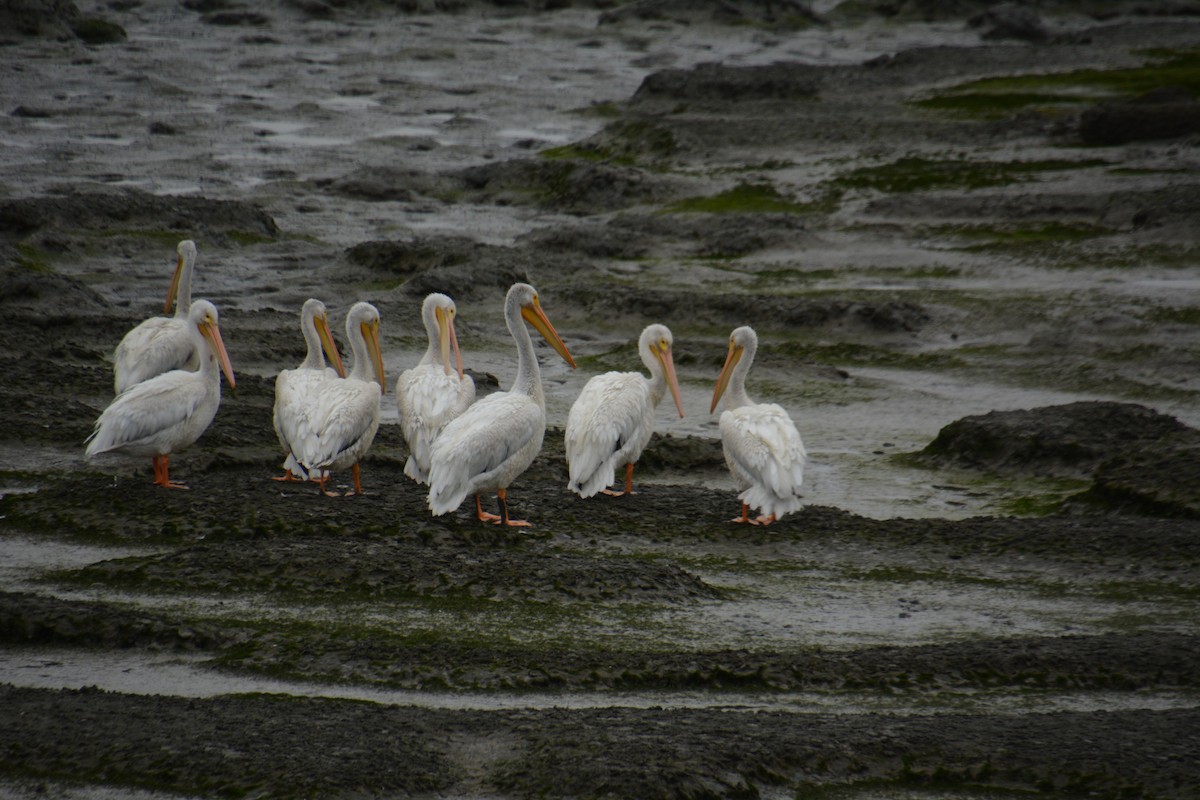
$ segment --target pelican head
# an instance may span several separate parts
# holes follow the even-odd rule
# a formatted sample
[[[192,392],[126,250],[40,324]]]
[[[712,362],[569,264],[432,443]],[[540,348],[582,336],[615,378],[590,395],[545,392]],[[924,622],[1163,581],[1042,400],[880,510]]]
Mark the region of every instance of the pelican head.
[[[236,388],[235,376],[220,333],[217,308],[210,302],[205,300],[199,300],[192,304],[189,313],[189,323],[194,326],[208,344],[220,368],[227,378],[231,389]]]
[[[510,289],[507,296],[507,303],[515,303],[519,305],[521,317],[538,331],[542,336],[572,368],[576,368],[576,363],[542,309],[537,291],[531,285],[523,283],[516,283]]]
[[[455,369],[460,380],[464,374],[461,355],[456,337],[455,322],[457,311],[455,302],[449,297],[440,293],[433,293],[427,296],[423,304],[423,315],[427,321],[427,328],[436,332],[441,359],[445,374],[449,375],[451,371],[450,353],[453,349]],[[432,326],[428,321],[432,316]]]
[[[322,301],[311,297],[302,308],[302,325],[310,325],[317,333],[323,350],[327,358],[340,377],[345,377],[345,369],[337,347],[331,333],[327,308]]]
[[[365,345],[365,352],[355,352],[356,359],[354,371],[360,379],[367,380],[367,360],[382,391],[386,393],[386,384],[379,334],[380,318],[378,310],[369,302],[357,302],[348,312],[346,320],[347,337],[351,342],[360,341]]]
[[[655,323],[646,327],[641,335],[639,343],[639,351],[643,354],[648,353],[660,367],[669,387],[681,418],[685,416],[683,409],[673,361],[673,337],[671,331],[664,325]],[[651,363],[647,361],[647,368],[654,370]]]
[[[197,250],[195,243],[191,240],[181,240],[177,246],[177,264],[167,294],[164,307],[164,313],[169,313],[177,298],[181,283],[181,279],[185,277],[190,281],[190,273],[196,258]]]
[[[734,330],[730,335],[728,352],[725,362],[716,384],[710,408],[710,414],[714,411],[729,386],[737,366],[748,353],[751,360],[757,345],[757,337],[755,332],[750,326],[743,326]]]

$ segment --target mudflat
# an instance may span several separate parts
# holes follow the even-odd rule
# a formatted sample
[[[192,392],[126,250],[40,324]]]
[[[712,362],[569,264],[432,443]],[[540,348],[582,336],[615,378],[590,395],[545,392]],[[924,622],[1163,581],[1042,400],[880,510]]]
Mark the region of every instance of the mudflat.
[[[0,794],[29,797],[700,797],[976,798],[1001,796],[1194,798],[1200,791],[1200,432],[1199,127],[1200,19],[1193,4],[671,3],[189,3],[110,3],[95,15],[55,1],[0,11],[0,307],[5,321],[0,445]],[[406,477],[394,379],[425,351],[419,304],[433,290],[455,297],[464,363],[483,396],[513,381],[516,355],[500,309],[513,282],[532,282],[579,368],[540,348],[549,426],[541,454],[509,490],[510,506],[532,529],[480,525],[469,507],[433,518],[423,488]],[[125,332],[162,309],[178,240],[197,242],[193,296],[215,302],[237,380],[202,438],[170,461],[186,491],[156,488],[142,458],[83,459],[84,442],[112,395],[112,351]],[[271,424],[275,375],[304,358],[298,310],[308,296],[322,299],[339,322],[358,299],[379,307],[388,385],[380,430],[362,466],[363,497],[325,497],[312,484],[276,482],[284,456]],[[562,426],[586,379],[609,370],[640,370],[636,337],[652,321],[671,327],[685,416],[664,402],[629,496],[580,499],[567,490]],[[803,509],[765,528],[731,523],[740,510],[709,404],[731,329],[749,323],[761,338],[748,393],[788,409],[809,450]]]

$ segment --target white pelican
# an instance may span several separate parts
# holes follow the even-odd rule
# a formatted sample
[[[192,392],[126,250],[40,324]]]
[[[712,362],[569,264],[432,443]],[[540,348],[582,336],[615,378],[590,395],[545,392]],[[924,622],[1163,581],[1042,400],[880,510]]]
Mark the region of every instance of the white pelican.
[[[623,492],[614,492],[606,488],[614,483],[616,467],[625,465],[625,494],[633,494],[632,481],[634,466],[650,439],[653,431],[655,410],[669,386],[681,419],[684,415],[672,357],[673,338],[669,329],[660,323],[646,326],[640,337],[638,349],[642,361],[650,373],[649,379],[636,372],[609,372],[590,379],[571,408],[565,431],[565,449],[569,472],[568,488],[585,498],[593,496],[598,492],[618,496]]]
[[[507,292],[504,312],[507,327],[516,344],[518,357],[517,374],[510,391],[492,393],[474,404],[445,427],[434,443],[431,453],[428,505],[435,516],[457,509],[468,495],[475,494],[478,520],[516,526],[529,526],[527,521],[509,519],[507,505],[507,488],[532,462],[540,450],[545,432],[545,402],[539,367],[531,338],[523,320],[533,326],[573,368],[574,360],[542,309],[537,291],[527,283],[516,283]],[[492,491],[497,493],[501,515],[483,513],[479,494]]]
[[[164,313],[169,312],[173,303],[177,306],[174,317],[153,317],[144,321],[127,333],[114,351],[114,386],[116,394],[120,394],[131,386],[168,371],[178,369],[195,370],[199,368],[200,356],[194,345],[188,321],[191,303],[191,281],[197,250],[193,240],[183,240],[177,245],[177,262],[164,307]]]
[[[354,488],[345,494],[362,495],[359,462],[371,445],[380,424],[382,394],[386,386],[379,336],[379,311],[368,302],[357,302],[346,316],[346,334],[355,361],[348,377],[331,380],[321,387],[313,418],[314,430],[298,452],[293,452],[306,473],[319,481],[322,493],[330,495],[325,486],[328,477],[325,473],[352,467]]]
[[[722,397],[726,394],[726,410],[720,415],[719,424],[726,463],[740,492],[742,514],[732,522],[767,525],[802,505],[799,495],[806,455],[799,433],[785,410],[777,404],[755,404],[746,394],[744,382],[757,350],[757,336],[752,328],[743,325],[731,333],[727,357],[715,387],[710,412],[714,411]],[[749,507],[763,512],[755,519],[749,518]]]
[[[237,384],[219,331],[217,310],[209,301],[199,300],[192,304],[188,319],[188,330],[201,357],[198,372],[179,369],[163,373],[133,386],[115,398],[100,416],[88,441],[86,452],[88,458],[103,453],[118,451],[137,456],[152,455],[155,475],[154,484],[168,488],[188,488],[169,479],[168,460],[171,453],[180,451],[195,442],[213,420],[220,403],[220,370],[224,372],[232,389]]]
[[[301,329],[307,345],[307,355],[297,369],[283,370],[278,374],[275,385],[274,427],[280,442],[287,454],[284,466],[285,474],[274,479],[281,481],[304,480],[309,477],[296,458],[296,452],[304,452],[306,442],[311,441],[316,435],[314,418],[323,386],[329,381],[345,376],[345,370],[330,331],[327,309],[321,301],[314,298],[306,301],[301,309]],[[334,367],[326,367],[325,355]]]
[[[411,452],[405,466],[405,474],[419,483],[428,484],[431,446],[446,424],[463,413],[475,399],[475,385],[471,377],[464,375],[455,330],[456,305],[452,299],[441,293],[431,293],[425,299],[422,306],[422,317],[428,338],[428,348],[418,365],[403,372],[397,381],[396,396],[402,431]],[[453,366],[450,359],[451,349],[454,355]]]

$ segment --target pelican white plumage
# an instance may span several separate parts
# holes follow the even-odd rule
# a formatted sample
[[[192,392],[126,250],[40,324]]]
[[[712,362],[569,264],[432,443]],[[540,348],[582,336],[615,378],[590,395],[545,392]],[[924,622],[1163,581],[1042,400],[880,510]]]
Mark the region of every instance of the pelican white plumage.
[[[319,481],[322,493],[331,494],[326,488],[327,473],[352,468],[354,487],[345,494],[362,495],[359,462],[367,452],[378,430],[381,414],[381,398],[386,386],[379,334],[380,315],[371,303],[357,302],[349,311],[346,318],[346,334],[355,361],[347,377],[331,380],[321,387],[313,417],[313,432],[295,455],[305,472]]]
[[[680,417],[684,416],[672,356],[673,336],[664,324],[651,324],[644,329],[639,339],[638,352],[650,375],[648,379],[640,373],[612,371],[589,380],[570,410],[565,431],[565,450],[569,474],[568,488],[586,499],[601,491],[610,495],[631,494],[634,466],[653,434],[655,410],[669,387]],[[622,464],[625,469],[625,492],[614,492],[608,489],[616,480],[616,468]]]
[[[541,448],[546,424],[544,392],[534,346],[524,322],[531,324],[571,366],[575,366],[574,360],[542,309],[537,291],[526,283],[516,283],[507,292],[504,310],[506,325],[516,344],[518,359],[517,375],[509,391],[494,393],[478,401],[445,427],[434,443],[431,453],[428,503],[433,515],[441,515],[458,508],[468,495],[475,495],[478,520],[516,526],[528,526],[528,521],[510,519],[507,506],[507,486],[532,463]],[[483,513],[479,494],[493,491],[497,493],[501,515]]]
[[[421,484],[428,484],[431,449],[434,441],[448,423],[463,413],[474,400],[476,391],[473,379],[463,373],[462,360],[455,331],[456,305],[452,299],[442,293],[431,293],[422,302],[422,317],[428,339],[428,348],[419,363],[401,374],[396,384],[396,399],[402,430],[410,451],[404,470],[406,475]],[[453,350],[454,363],[449,359]]]
[[[169,479],[168,462],[170,454],[182,450],[196,441],[212,422],[220,403],[220,371],[224,372],[232,389],[236,384],[232,368],[219,330],[217,309],[208,301],[200,300],[192,304],[188,319],[188,329],[196,349],[201,354],[199,371],[176,369],[136,384],[117,396],[100,416],[88,441],[86,452],[88,458],[107,452],[121,452],[136,456],[152,455],[155,477],[154,484],[168,488],[188,488]]]
[[[188,321],[191,303],[191,281],[197,250],[193,240],[183,240],[177,244],[177,262],[164,307],[164,313],[170,312],[173,302],[176,308],[174,317],[157,316],[145,320],[126,334],[114,352],[114,389],[118,395],[132,386],[162,373],[177,369],[195,370],[199,368],[200,354],[195,348]]]
[[[731,333],[727,357],[715,387],[710,412],[715,410],[722,397],[726,397],[726,409],[720,416],[719,423],[725,460],[739,491],[742,513],[733,522],[766,525],[801,507],[801,500],[798,493],[802,482],[806,451],[794,423],[785,410],[777,404],[754,403],[746,394],[744,382],[757,350],[757,335],[752,328],[743,325]],[[749,518],[750,507],[762,513],[756,518]]]
[[[297,453],[307,453],[316,435],[315,417],[319,404],[322,390],[328,382],[345,376],[345,370],[329,327],[328,313],[324,303],[313,297],[304,303],[301,312],[301,328],[307,347],[306,358],[296,369],[282,370],[276,378],[273,422],[277,436],[287,455],[283,466],[285,474],[274,479],[279,481],[306,480],[309,476],[297,458]],[[326,354],[333,367],[326,366]]]

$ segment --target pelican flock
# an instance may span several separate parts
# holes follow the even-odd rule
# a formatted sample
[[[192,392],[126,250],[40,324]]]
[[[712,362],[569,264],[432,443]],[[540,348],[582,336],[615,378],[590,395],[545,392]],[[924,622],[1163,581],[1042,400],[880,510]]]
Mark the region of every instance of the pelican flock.
[[[507,292],[504,311],[505,322],[517,348],[517,374],[509,391],[492,393],[475,403],[445,427],[433,444],[430,461],[428,506],[434,515],[443,515],[458,508],[468,495],[475,495],[478,520],[514,526],[528,526],[528,521],[510,519],[507,505],[507,489],[514,479],[526,470],[541,449],[546,427],[545,400],[540,371],[532,341],[525,323],[533,326],[573,369],[574,360],[542,309],[537,291],[527,283],[516,283]],[[482,509],[480,493],[496,492],[501,515],[486,514]]]
[[[801,507],[798,493],[802,482],[806,453],[798,431],[785,410],[777,404],[756,404],[746,394],[744,382],[757,350],[757,335],[752,328],[743,325],[731,333],[726,360],[716,383],[710,409],[712,414],[724,395],[727,407],[718,420],[725,460],[739,491],[741,514],[734,522],[766,525]],[[754,518],[749,517],[750,507],[760,511],[760,515]]]
[[[312,417],[313,430],[311,443],[296,458],[305,473],[317,480],[323,493],[331,496],[326,486],[330,473],[351,467],[354,487],[346,495],[363,495],[359,463],[370,447],[378,430],[381,416],[381,398],[386,386],[379,334],[380,314],[371,303],[359,302],[351,307],[346,318],[346,334],[354,360],[350,373],[344,378],[335,378],[321,385]]]
[[[297,368],[281,371],[276,377],[273,416],[274,429],[285,452],[284,474],[274,480],[307,480],[309,476],[302,462],[317,459],[318,423],[322,393],[330,382],[346,376],[339,352],[331,334],[326,306],[319,299],[311,298],[304,303],[301,312],[301,330],[307,346],[306,357]],[[326,366],[326,355],[333,366]]]
[[[663,324],[652,324],[643,329],[637,350],[650,375],[649,379],[637,372],[609,372],[590,379],[570,409],[565,430],[565,450],[569,474],[568,489],[587,499],[602,491],[610,495],[632,494],[632,477],[635,464],[651,438],[656,408],[669,387],[681,419],[684,414],[675,372],[672,351],[673,339],[670,330]],[[624,466],[624,492],[608,490],[616,479],[616,468]]]
[[[193,444],[212,422],[221,401],[220,372],[224,372],[232,389],[236,386],[234,375],[219,329],[217,309],[208,301],[200,300],[192,304],[187,320],[187,330],[194,348],[200,355],[199,370],[174,369],[136,384],[119,394],[99,417],[87,441],[86,456],[91,458],[103,453],[120,452],[134,456],[152,456],[156,484],[166,488],[188,488],[169,479],[169,456]]]
[[[191,303],[191,284],[197,249],[193,241],[183,240],[177,244],[177,261],[164,306],[164,313],[169,312],[173,303],[177,309],[173,317],[158,316],[147,319],[129,331],[118,345],[114,353],[114,388],[116,394],[120,394],[132,386],[160,374],[177,369],[195,370],[199,368],[200,355],[194,344],[188,322]]]
[[[464,372],[455,326],[457,304],[444,293],[431,293],[422,302],[421,317],[429,344],[419,362],[401,373],[395,387],[400,426],[409,450],[404,474],[428,488],[426,503],[434,517],[448,514],[473,495],[477,520],[512,526],[528,526],[528,521],[509,517],[507,489],[540,453],[547,426],[545,394],[529,325],[574,369],[574,359],[544,311],[536,288],[515,282],[506,293],[503,315],[517,352],[516,375],[508,391],[495,392],[476,402],[475,382]],[[169,456],[193,444],[210,425],[220,405],[222,371],[233,389],[235,378],[220,331],[217,308],[207,300],[191,301],[191,281],[197,250],[191,239],[177,244],[177,262],[163,311],[176,307],[175,317],[151,317],[126,334],[114,352],[114,400],[99,416],[84,449],[88,460],[107,452],[152,457],[156,486],[188,488],[169,479]],[[330,329],[328,309],[319,299],[306,300],[299,316],[307,353],[299,366],[276,374],[272,425],[285,454],[284,475],[274,479],[316,481],[322,494],[334,496],[327,485],[332,473],[350,468],[353,484],[345,495],[363,495],[360,466],[381,425],[381,400],[386,391],[378,309],[367,301],[353,304],[346,316],[346,337],[354,362],[348,375]],[[648,373],[611,371],[589,379],[570,408],[563,433],[569,490],[582,497],[633,494],[633,470],[653,434],[656,410],[669,390],[680,417],[685,416],[673,356],[673,336],[666,324],[648,324],[638,339],[638,354]],[[779,404],[753,402],[746,393],[745,380],[758,348],[757,334],[750,326],[731,331],[727,356],[713,391],[710,414],[724,401],[719,426],[724,457],[738,491],[742,513],[732,521],[766,526],[799,509],[806,451],[793,421]],[[483,511],[482,494],[497,494],[499,515]]]
[[[434,441],[448,423],[462,414],[475,399],[476,389],[472,378],[464,374],[455,329],[456,305],[450,297],[440,293],[431,293],[422,303],[422,319],[428,339],[427,350],[417,365],[403,372],[397,380],[396,399],[402,430],[410,452],[404,471],[406,475],[421,484],[428,484],[431,452]]]

